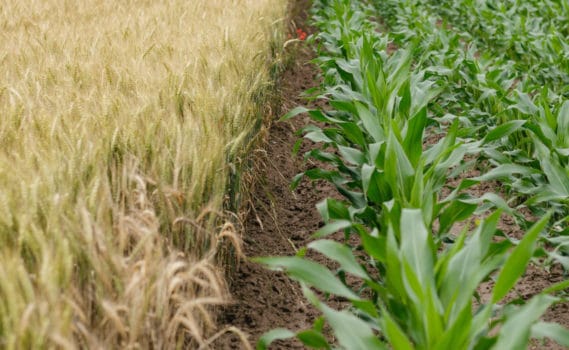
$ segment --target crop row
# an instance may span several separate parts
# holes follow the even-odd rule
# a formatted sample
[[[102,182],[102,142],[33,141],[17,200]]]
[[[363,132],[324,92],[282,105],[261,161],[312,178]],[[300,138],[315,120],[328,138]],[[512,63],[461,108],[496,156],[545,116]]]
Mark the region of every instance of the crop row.
[[[311,329],[296,333],[278,328],[262,338],[257,347],[264,348],[275,339],[295,336],[310,348],[383,349],[525,349],[530,338],[550,338],[569,347],[569,332],[559,325],[542,322],[539,317],[553,304],[564,300],[562,292],[569,285],[569,281],[560,282],[524,301],[510,298],[510,293],[534,256],[547,255],[562,263],[569,179],[566,151],[569,109],[561,94],[543,89],[537,94],[531,77],[522,78],[519,67],[534,61],[514,61],[511,56],[481,56],[473,43],[465,41],[458,31],[442,26],[434,12],[437,6],[423,1],[384,1],[373,7],[347,0],[316,0],[312,17],[320,32],[313,38],[320,48],[317,62],[324,78],[318,96],[328,102],[327,110],[298,108],[285,115],[285,119],[306,112],[317,124],[305,127],[302,134],[318,146],[304,155],[326,165],[298,175],[295,184],[303,177],[332,182],[344,200],[326,199],[317,206],[327,225],[315,233],[316,240],[306,247],[335,262],[335,270],[305,258],[306,249],[294,257],[263,258],[258,260],[274,269],[283,269],[294,279],[301,282],[306,297],[324,314]],[[465,191],[479,183],[497,180],[507,186],[507,201],[493,192],[476,197]],[[527,231],[519,241],[496,229],[501,215],[512,215]],[[390,36],[380,33],[376,21],[378,11],[393,31],[398,48],[394,53]],[[345,299],[350,306],[340,312],[326,305],[326,300],[332,295]],[[492,292],[487,300],[479,299],[478,286],[491,279]],[[520,213],[522,209],[529,209],[542,218],[534,222]],[[470,167],[485,165],[481,175],[468,177]],[[438,142],[426,142],[435,129],[442,132]],[[342,230],[345,238],[340,242],[329,237]],[[542,247],[544,240],[556,245],[552,252]],[[333,330],[334,342],[327,338],[326,324]],[[447,191],[449,179],[457,184]]]
[[[400,13],[392,25],[397,33],[407,33],[400,37],[399,44],[406,42],[404,38],[414,36],[421,39],[422,44],[416,50],[428,56],[420,64],[434,74],[446,91],[439,96],[435,109],[442,111],[439,115],[443,120],[461,119],[462,137],[481,138],[495,128],[509,128],[511,132],[507,139],[501,139],[495,147],[485,149],[480,155],[478,161],[486,160],[495,167],[492,177],[499,179],[509,191],[510,202],[516,205],[516,209],[528,208],[537,216],[543,215],[548,209],[553,209],[555,221],[551,224],[559,234],[554,240],[559,249],[564,250],[568,214],[567,203],[569,196],[569,103],[547,85],[539,88],[532,84],[533,75],[519,72],[515,67],[522,64],[505,57],[498,52],[481,56],[478,52],[488,52],[488,47],[477,47],[475,43],[463,41],[469,36],[456,28],[436,28],[441,19],[433,14],[423,2],[412,1],[382,1],[383,10]],[[520,71],[531,72],[531,67],[527,66]],[[567,265],[565,259],[554,253],[556,257]],[[413,10],[406,13],[402,8]]]

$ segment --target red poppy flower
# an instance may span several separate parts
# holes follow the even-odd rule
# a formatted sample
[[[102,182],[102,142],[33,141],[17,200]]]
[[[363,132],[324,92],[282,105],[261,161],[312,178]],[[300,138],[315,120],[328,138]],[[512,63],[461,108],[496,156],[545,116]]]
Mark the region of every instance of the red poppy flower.
[[[299,27],[296,31],[298,39],[304,41],[307,37],[307,33],[305,32],[300,28]]]

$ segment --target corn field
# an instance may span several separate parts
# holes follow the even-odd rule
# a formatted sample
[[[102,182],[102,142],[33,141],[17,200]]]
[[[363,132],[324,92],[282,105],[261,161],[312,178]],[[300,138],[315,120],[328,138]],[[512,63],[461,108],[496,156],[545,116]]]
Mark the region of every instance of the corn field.
[[[256,259],[271,269],[282,270],[301,284],[305,298],[322,314],[309,330],[272,329],[259,340],[258,349],[265,349],[275,340],[294,337],[310,349],[523,349],[540,344],[546,338],[569,348],[569,330],[554,322],[546,322],[542,317],[551,306],[566,303],[569,282],[566,278],[526,297],[516,296],[515,286],[530,267],[546,270],[559,266],[567,271],[569,176],[569,111],[567,49],[568,2],[564,1],[406,0],[315,0],[311,18],[317,32],[308,39],[318,49],[315,61],[321,72],[321,86],[307,93],[326,104],[327,108],[295,108],[284,116],[283,121],[305,113],[315,122],[302,130],[303,137],[315,146],[303,155],[313,166],[293,179],[294,188],[304,179],[329,182],[344,199],[326,198],[317,206],[325,225],[313,234],[314,241],[291,257],[266,257]],[[505,217],[524,232],[519,238],[500,228]],[[330,302],[339,298],[348,304],[342,309],[331,307]],[[332,266],[312,260],[315,254],[328,258]],[[490,294],[481,295],[481,285],[489,286]],[[479,192],[488,183],[495,190]],[[341,231],[343,239],[333,239]]]

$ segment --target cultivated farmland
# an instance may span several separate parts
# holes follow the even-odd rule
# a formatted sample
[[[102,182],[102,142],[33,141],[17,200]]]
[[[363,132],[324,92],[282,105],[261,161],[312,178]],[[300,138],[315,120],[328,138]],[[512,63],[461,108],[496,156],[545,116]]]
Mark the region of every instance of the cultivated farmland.
[[[309,348],[375,349],[521,349],[529,347],[569,347],[568,321],[557,310],[566,310],[567,232],[569,190],[567,77],[566,6],[564,2],[386,0],[374,1],[314,0],[311,15],[315,33],[310,39],[317,47],[316,63],[321,71],[321,84],[310,92],[324,108],[296,107],[284,116],[284,120],[307,114],[314,121],[299,131],[312,146],[303,154],[310,166],[293,179],[293,189],[304,179],[331,184],[338,194],[325,199],[316,206],[325,225],[315,231],[307,248],[298,248],[295,257],[266,257],[255,260],[300,282],[303,295],[320,315],[309,329],[275,329],[263,335],[258,346],[263,349],[276,340],[295,338]]]
[[[271,72],[282,37],[286,3],[278,0],[114,1],[7,1],[0,3],[0,348],[12,349],[75,348],[153,348],[196,347],[214,332],[211,307],[227,301],[220,249],[239,240],[224,211],[229,204],[225,197],[238,191],[241,164],[262,122],[264,105],[271,82]]]
[[[5,0],[0,6],[0,349],[294,349],[474,349],[569,349],[569,208],[569,6],[566,0],[319,0],[65,1]]]

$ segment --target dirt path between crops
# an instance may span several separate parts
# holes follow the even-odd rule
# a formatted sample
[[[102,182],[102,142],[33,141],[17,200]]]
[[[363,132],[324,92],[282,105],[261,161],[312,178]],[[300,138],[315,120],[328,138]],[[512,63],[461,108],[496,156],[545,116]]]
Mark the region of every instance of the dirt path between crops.
[[[320,217],[314,205],[320,200],[331,195],[333,189],[325,184],[313,185],[304,181],[294,193],[289,188],[291,179],[304,169],[302,159],[291,155],[293,147],[298,138],[294,133],[308,123],[308,118],[300,117],[288,122],[274,122],[269,131],[269,139],[265,155],[260,161],[264,171],[252,194],[254,208],[250,212],[245,222],[244,252],[247,257],[279,255],[284,256],[294,255],[297,249],[306,245],[311,234],[317,230],[321,224]],[[261,266],[244,260],[240,265],[230,285],[234,303],[223,310],[220,326],[235,326],[249,335],[249,339],[253,345],[263,333],[277,327],[283,327],[293,330],[308,329],[317,314],[303,297],[299,285],[288,278],[285,274],[268,271]],[[315,66],[309,63],[313,53],[300,42],[297,57],[283,75],[280,88],[282,102],[281,109],[283,113],[295,107],[307,103],[300,96],[306,89],[316,86],[318,72]],[[297,0],[293,6],[294,23],[305,30],[305,22],[310,1],[304,0]],[[243,345],[238,337],[228,335],[213,345],[214,349],[243,349]],[[270,349],[303,349],[301,345],[293,341],[275,343]],[[303,145],[299,154],[303,154],[308,149],[308,145]]]

